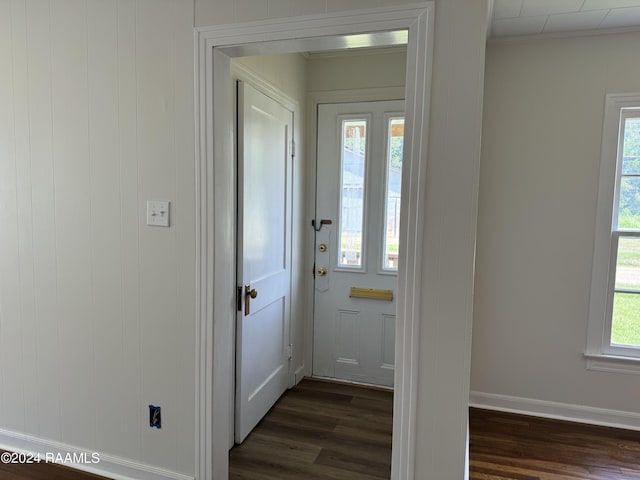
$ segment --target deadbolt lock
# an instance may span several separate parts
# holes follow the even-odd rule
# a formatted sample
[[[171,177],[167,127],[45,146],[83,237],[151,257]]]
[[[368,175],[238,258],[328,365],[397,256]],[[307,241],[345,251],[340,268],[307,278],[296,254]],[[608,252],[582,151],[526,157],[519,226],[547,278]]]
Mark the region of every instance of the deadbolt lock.
[[[327,245],[323,243],[319,245],[319,251],[322,252],[326,252],[327,250]]]
[[[319,267],[316,272],[318,276],[325,276],[327,273],[327,268],[325,267]]]

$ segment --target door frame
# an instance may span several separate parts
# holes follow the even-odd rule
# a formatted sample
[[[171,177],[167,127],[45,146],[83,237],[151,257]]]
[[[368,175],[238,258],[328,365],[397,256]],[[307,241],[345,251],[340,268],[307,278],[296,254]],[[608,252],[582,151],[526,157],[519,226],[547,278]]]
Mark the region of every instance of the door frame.
[[[425,213],[425,182],[433,41],[434,5],[433,1],[408,6],[387,7],[201,28],[195,28],[196,219],[196,339],[195,471],[197,479],[228,479],[228,434],[229,390],[232,386],[229,337],[235,316],[235,228],[236,216],[235,193],[235,162],[233,152],[233,117],[230,57],[242,55],[242,45],[270,42],[264,52],[279,53],[306,50],[308,43],[330,37],[406,29],[408,33],[406,78],[405,169],[402,182],[401,247],[403,252],[398,271],[398,314],[396,328],[396,363],[392,455],[392,480],[410,480],[414,478],[418,379],[418,347],[421,312],[421,277],[423,253],[423,220]]]

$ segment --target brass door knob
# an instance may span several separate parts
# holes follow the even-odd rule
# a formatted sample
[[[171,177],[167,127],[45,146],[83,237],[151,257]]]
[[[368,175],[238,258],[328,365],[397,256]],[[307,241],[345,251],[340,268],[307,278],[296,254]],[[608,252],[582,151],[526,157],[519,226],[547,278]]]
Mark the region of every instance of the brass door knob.
[[[319,267],[316,272],[318,276],[324,276],[327,274],[327,270],[326,267]]]
[[[327,245],[323,243],[319,245],[319,251],[322,252],[326,252],[327,250]]]
[[[258,293],[256,289],[251,289],[250,285],[245,285],[245,289],[244,310],[244,314],[249,316],[250,312],[250,301],[251,299],[255,299],[258,295]]]

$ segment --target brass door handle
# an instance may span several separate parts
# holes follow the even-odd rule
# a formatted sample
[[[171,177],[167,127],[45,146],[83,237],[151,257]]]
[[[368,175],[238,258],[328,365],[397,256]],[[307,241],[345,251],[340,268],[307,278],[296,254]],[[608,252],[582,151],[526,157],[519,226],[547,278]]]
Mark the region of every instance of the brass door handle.
[[[326,267],[319,267],[316,272],[318,276],[325,276],[328,272]]]
[[[256,298],[258,294],[257,290],[253,289],[251,289],[250,285],[245,285],[245,291],[244,312],[245,316],[250,314],[250,300]]]

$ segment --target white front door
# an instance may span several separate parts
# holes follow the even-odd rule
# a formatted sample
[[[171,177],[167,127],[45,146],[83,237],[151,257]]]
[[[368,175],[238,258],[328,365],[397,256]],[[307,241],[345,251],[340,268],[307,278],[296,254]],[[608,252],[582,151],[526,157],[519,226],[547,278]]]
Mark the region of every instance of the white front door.
[[[342,104],[324,104],[318,106],[316,234],[313,375],[380,385],[394,386],[394,371],[397,267],[402,155],[404,132],[404,100]]]
[[[240,444],[287,388],[289,363],[288,349],[291,283],[291,212],[292,172],[291,165],[293,113],[244,82],[238,82],[238,249],[237,272],[239,290],[236,337],[236,396],[235,441]]]

